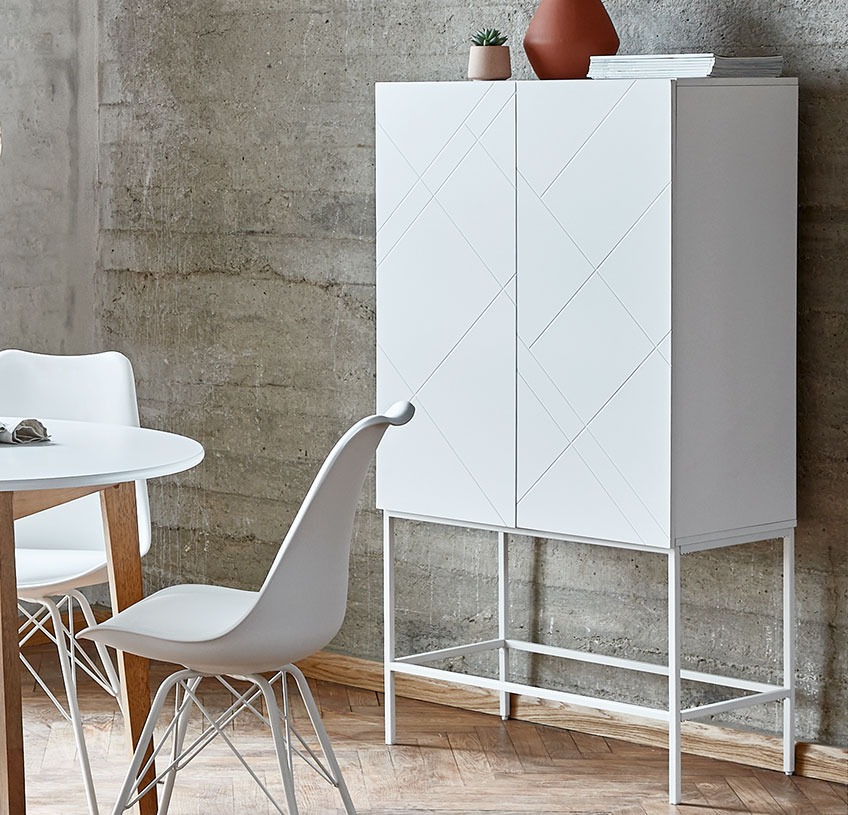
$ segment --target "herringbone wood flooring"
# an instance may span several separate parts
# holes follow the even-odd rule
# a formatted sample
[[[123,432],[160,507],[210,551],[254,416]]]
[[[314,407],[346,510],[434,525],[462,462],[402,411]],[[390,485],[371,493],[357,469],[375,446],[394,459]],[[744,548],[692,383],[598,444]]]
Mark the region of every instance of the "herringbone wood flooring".
[[[383,710],[379,694],[318,681],[312,685],[359,815],[472,815],[518,815],[523,813],[586,815],[741,815],[848,815],[848,787],[684,755],[684,806],[668,806],[666,751],[517,721],[503,722],[494,717],[400,698],[397,746],[383,744]],[[27,784],[30,815],[85,813],[85,802],[76,765],[72,733],[28,677],[24,680],[24,702]],[[271,815],[274,810],[223,743],[214,743],[179,776],[171,811],[175,815]],[[102,813],[109,812],[127,763],[121,720],[106,696],[85,684],[81,692],[88,741]],[[245,718],[234,725],[233,736],[256,770],[282,800],[270,737],[257,721]],[[344,812],[336,793],[309,770],[295,771],[302,815],[333,815]],[[54,687],[61,687],[53,653],[46,649],[37,654]],[[211,686],[204,697],[209,705],[223,704],[225,697]],[[157,685],[170,667],[156,664],[152,679]]]

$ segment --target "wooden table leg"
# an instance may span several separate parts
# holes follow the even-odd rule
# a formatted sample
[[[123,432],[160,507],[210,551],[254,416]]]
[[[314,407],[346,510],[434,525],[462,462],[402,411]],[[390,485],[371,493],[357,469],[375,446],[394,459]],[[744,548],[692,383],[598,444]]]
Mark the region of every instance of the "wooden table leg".
[[[17,598],[14,545],[13,494],[3,491],[0,495],[0,814],[5,815],[24,815],[26,810],[24,772],[20,670]]]
[[[143,598],[143,592],[137,521],[137,513],[134,482],[128,482],[103,490],[101,497],[106,533],[108,566],[112,608],[115,614]],[[122,690],[126,730],[131,742],[131,753],[139,738],[150,708],[149,661],[135,655],[118,652],[118,667]],[[156,815],[159,808],[155,786],[139,803],[139,815]],[[152,768],[142,784],[152,781],[154,774]]]

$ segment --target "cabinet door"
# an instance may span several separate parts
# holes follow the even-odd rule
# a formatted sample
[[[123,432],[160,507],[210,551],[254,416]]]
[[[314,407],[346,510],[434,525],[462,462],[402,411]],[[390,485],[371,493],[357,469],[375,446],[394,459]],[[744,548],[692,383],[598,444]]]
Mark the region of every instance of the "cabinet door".
[[[515,186],[514,83],[404,83],[377,85],[377,391],[378,409],[400,399],[412,399],[417,415],[403,433],[388,434],[378,450],[377,503],[383,509],[489,524],[515,525]]]
[[[671,242],[671,83],[665,80],[520,83],[517,96],[518,304],[517,526],[584,537],[669,546],[671,320],[670,315]]]

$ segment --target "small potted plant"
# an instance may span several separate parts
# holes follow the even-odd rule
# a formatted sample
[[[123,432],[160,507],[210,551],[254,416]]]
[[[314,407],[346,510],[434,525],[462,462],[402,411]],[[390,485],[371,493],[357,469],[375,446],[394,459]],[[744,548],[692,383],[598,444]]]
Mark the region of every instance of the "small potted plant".
[[[476,80],[505,80],[511,76],[511,68],[509,47],[505,45],[507,37],[501,34],[496,28],[479,29],[471,38],[472,45],[470,49],[468,72],[469,79]]]

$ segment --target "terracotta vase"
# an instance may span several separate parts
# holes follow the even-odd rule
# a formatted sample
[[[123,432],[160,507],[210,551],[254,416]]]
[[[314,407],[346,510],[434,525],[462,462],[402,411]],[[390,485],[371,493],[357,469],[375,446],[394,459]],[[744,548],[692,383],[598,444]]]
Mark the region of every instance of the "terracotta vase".
[[[540,79],[564,79],[585,78],[588,72],[590,55],[614,55],[619,48],[619,40],[611,20],[601,0],[542,0],[530,23],[524,39],[524,47],[532,68]]]

